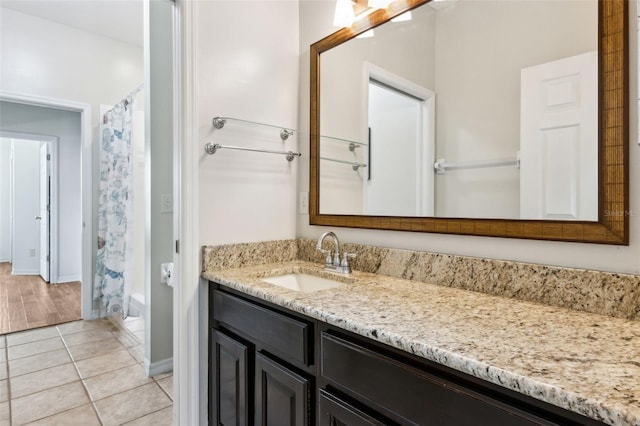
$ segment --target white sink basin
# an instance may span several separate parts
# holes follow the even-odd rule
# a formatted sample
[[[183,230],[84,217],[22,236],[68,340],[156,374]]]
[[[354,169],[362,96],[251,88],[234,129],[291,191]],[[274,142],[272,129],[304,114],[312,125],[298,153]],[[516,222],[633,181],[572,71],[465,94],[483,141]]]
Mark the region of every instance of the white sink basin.
[[[262,281],[296,291],[307,292],[312,292],[341,286],[345,285],[341,282],[302,273],[290,273],[286,274],[262,278],[261,279]]]

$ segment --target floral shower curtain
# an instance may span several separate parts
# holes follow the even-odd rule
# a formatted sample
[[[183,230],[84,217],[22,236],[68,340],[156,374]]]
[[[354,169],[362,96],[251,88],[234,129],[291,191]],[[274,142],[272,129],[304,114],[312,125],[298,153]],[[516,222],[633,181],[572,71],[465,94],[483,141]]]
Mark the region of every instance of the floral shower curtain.
[[[129,285],[125,271],[131,270],[126,261],[131,257],[128,231],[128,225],[131,215],[132,166],[131,155],[132,104],[133,99],[131,94],[128,98],[117,104],[104,115],[101,128],[102,133],[100,152],[99,186],[97,255],[93,297],[93,307],[95,316],[101,317],[118,313],[126,317],[129,301]]]

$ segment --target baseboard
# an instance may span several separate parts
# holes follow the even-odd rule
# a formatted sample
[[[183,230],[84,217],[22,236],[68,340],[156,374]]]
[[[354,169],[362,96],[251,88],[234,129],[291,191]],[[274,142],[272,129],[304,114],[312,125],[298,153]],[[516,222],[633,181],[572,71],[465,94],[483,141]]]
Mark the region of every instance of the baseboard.
[[[39,275],[40,271],[38,270],[27,270],[29,269],[23,270],[17,269],[13,269],[11,273],[13,275]]]
[[[51,282],[56,283],[66,283],[70,282],[81,281],[82,280],[81,275],[69,275],[65,276],[59,276],[57,280]]]
[[[144,361],[145,369],[149,377],[152,377],[161,374],[168,373],[173,371],[173,357],[149,364],[149,361],[146,357]]]
[[[10,263],[10,260],[12,259],[8,258],[0,258],[0,263]]]
[[[129,303],[129,310],[128,315],[135,317],[140,317],[144,318],[145,310],[144,295],[139,294],[135,293],[131,295]]]

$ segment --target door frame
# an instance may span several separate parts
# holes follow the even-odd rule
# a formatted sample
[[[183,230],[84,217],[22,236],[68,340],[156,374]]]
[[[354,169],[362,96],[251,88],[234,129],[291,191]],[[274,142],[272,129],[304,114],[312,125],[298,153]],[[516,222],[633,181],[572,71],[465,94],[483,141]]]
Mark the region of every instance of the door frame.
[[[53,163],[52,143],[47,141],[42,141],[40,148],[40,176],[39,183],[40,191],[39,195],[40,237],[40,275],[46,282],[51,283],[55,277],[52,273],[52,260],[57,258],[52,255],[52,247],[57,248],[57,239],[53,237],[51,226],[57,222],[50,219],[56,214],[56,210],[52,206],[52,198],[54,197],[56,187],[53,183],[53,179],[56,175],[53,172],[52,161]],[[42,261],[46,254],[46,261]],[[45,247],[42,246],[44,241]]]
[[[90,104],[67,100],[22,93],[0,90],[0,101],[13,102],[36,106],[79,112],[81,116],[81,185],[82,200],[81,204],[82,214],[82,259],[81,306],[81,315],[83,319],[92,319],[92,263],[94,250],[93,237],[94,230],[93,221],[92,148],[92,113]],[[55,150],[59,149],[56,143]],[[57,205],[51,209],[57,209]],[[52,158],[52,168],[54,163]]]
[[[198,24],[197,15],[198,1],[176,1],[174,9],[174,53],[173,57],[174,79],[174,222],[174,237],[179,248],[174,253],[174,265],[173,320],[174,401],[174,424],[195,425],[207,424],[207,365],[208,359],[207,300],[207,284],[200,276],[199,195],[199,163],[201,148],[198,139],[197,70],[197,46]]]
[[[49,202],[50,206],[49,219],[49,235],[50,233],[49,249],[50,259],[58,259],[59,253],[59,245],[58,241],[59,237],[58,208],[58,168],[59,138],[55,136],[21,132],[9,131],[0,129],[0,137],[5,138],[12,139],[31,140],[49,143],[49,150],[51,157],[50,169],[51,185],[50,197]],[[58,262],[50,262],[49,267],[49,282],[54,283],[58,281]],[[13,223],[11,223],[12,233],[13,235]],[[13,247],[12,249],[12,258],[13,256]]]

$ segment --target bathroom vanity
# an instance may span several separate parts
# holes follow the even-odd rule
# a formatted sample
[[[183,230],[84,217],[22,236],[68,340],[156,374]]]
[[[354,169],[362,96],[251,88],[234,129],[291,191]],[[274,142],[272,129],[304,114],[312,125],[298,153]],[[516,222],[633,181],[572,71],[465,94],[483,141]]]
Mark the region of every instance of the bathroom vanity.
[[[209,424],[328,425],[445,425],[610,424],[631,425],[640,423],[639,391],[640,377],[635,357],[640,353],[640,323],[629,321],[358,271],[346,276],[335,275],[338,287],[309,292],[298,291],[268,283],[263,278],[290,273],[327,276],[318,264],[296,261],[203,272],[203,276],[210,281]]]
[[[337,237],[333,251],[318,259],[321,241],[279,241],[203,248],[203,277],[210,281],[209,316],[209,423],[219,425],[472,425],[581,424],[640,425],[640,277],[504,261],[345,244],[343,254],[358,253],[351,266],[349,256],[340,258]],[[572,7],[585,7],[584,15],[567,9],[565,23],[549,24],[562,13],[557,1],[540,12],[543,20],[528,31],[523,25],[533,22],[530,9],[545,2],[506,2],[491,10],[487,2],[436,2],[409,0],[370,13],[310,46],[310,117],[309,130],[309,225],[624,245],[629,244],[629,212],[628,1],[563,2]],[[585,102],[595,113],[577,133],[591,138],[590,184],[591,214],[584,217],[575,210],[578,182],[587,182],[571,169],[579,145],[564,124],[554,123],[560,133],[547,140],[562,141],[542,147],[567,150],[538,159],[525,155],[520,110],[530,102],[553,111],[580,104],[579,84],[559,73],[561,84],[534,93],[552,93],[539,102],[521,81],[522,70],[551,64],[591,51],[590,79],[580,87],[597,88],[597,101]],[[386,138],[366,118],[366,89],[376,94],[376,82],[419,98],[423,124],[399,127],[432,129],[410,141],[412,146],[421,146],[420,163],[416,162],[416,190],[406,185],[380,185],[392,191],[369,194],[382,169],[395,176],[415,161],[393,161],[399,143],[396,131]],[[491,168],[508,150],[510,166],[566,158],[560,166],[534,167],[559,173],[546,177],[544,191],[521,191],[520,181],[544,181],[518,167],[510,176],[512,212],[502,211],[504,203],[479,195],[494,211],[483,214],[472,197],[482,181],[501,196],[505,193],[495,178],[458,179],[467,185],[454,190],[455,174],[446,177],[446,169]],[[423,48],[427,39],[453,44],[433,46],[433,51],[457,52],[460,39],[476,40],[485,52],[527,53],[571,40],[563,35],[542,42],[540,27],[566,30],[568,23],[590,32],[575,38],[592,43],[562,57],[547,51],[501,70],[495,65],[506,60],[492,59],[472,44],[468,50],[483,63],[476,66],[468,55],[452,56],[422,68],[414,67],[414,60],[435,57],[432,51],[401,55],[408,46]],[[282,277],[295,274],[337,281],[337,286],[307,289],[305,284],[288,282]],[[370,45],[393,46],[370,56],[361,56],[363,39],[355,37],[375,28],[376,34]],[[439,193],[467,202],[465,211],[439,210],[448,200],[434,201]],[[523,201],[534,199],[557,201],[530,216]],[[409,84],[417,78],[436,74],[453,77],[449,86],[437,86],[435,80]],[[504,92],[477,81],[482,64],[490,82],[509,82]],[[431,32],[392,44],[408,27]],[[398,189],[406,189],[409,208],[395,211]],[[448,23],[457,8],[466,36]],[[487,105],[487,100],[508,101],[504,114]],[[328,274],[321,262],[337,270],[353,267],[353,274]],[[455,104],[463,107],[435,110],[431,92],[438,94],[438,108]],[[435,26],[415,25],[421,14],[429,22],[441,21]],[[498,120],[491,125],[480,113],[489,111]],[[475,32],[465,17],[479,15]],[[416,21],[395,19],[411,10]],[[486,18],[504,18],[502,30]],[[451,38],[441,37],[440,29],[451,29]],[[451,68],[439,68],[453,59],[460,62]],[[453,71],[474,71],[456,79]],[[388,45],[380,42],[385,33],[392,35]],[[481,147],[477,159],[469,148]],[[389,151],[370,155],[381,146]],[[534,39],[513,39],[518,33]],[[460,89],[451,97],[449,88]]]

